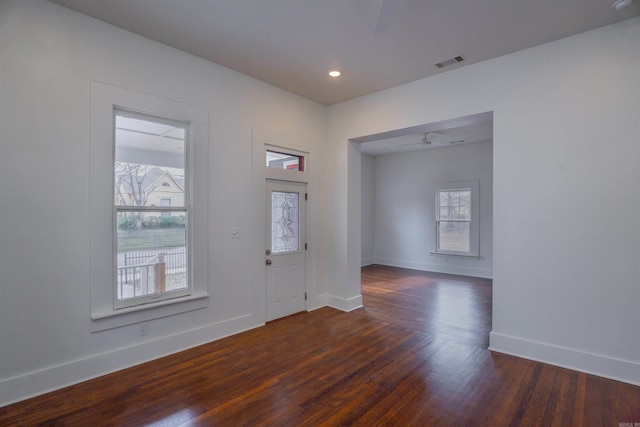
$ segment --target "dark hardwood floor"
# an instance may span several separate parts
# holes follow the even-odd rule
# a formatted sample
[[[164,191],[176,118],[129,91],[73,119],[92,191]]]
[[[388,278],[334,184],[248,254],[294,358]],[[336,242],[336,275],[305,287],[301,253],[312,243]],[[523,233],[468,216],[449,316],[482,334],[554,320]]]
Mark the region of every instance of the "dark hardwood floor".
[[[362,270],[364,308],[348,313],[326,308],[282,319],[250,331],[0,409],[0,425],[135,426],[257,426],[324,425],[419,426],[618,426],[622,423],[640,422],[640,387],[487,351],[488,335],[491,328],[491,281],[372,265]]]

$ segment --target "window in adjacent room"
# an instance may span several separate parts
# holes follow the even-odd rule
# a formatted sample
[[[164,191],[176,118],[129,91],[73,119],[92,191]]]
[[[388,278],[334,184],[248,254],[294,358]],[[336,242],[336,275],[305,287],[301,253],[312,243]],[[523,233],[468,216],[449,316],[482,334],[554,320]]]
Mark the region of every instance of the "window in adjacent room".
[[[119,309],[189,295],[191,290],[189,272],[189,219],[190,215],[188,162],[186,154],[190,124],[116,108],[114,113],[115,139],[114,186],[115,275],[114,308]]]
[[[470,189],[458,189],[456,190],[438,190],[436,198],[437,207],[436,232],[438,252],[452,252],[469,253],[470,241],[470,229],[471,217],[470,213],[471,197],[471,193]]]
[[[473,181],[469,187],[461,187],[455,188],[442,186],[435,191],[435,223],[436,233],[435,252],[439,254],[447,254],[469,256],[478,256],[478,208],[477,203],[478,183]]]

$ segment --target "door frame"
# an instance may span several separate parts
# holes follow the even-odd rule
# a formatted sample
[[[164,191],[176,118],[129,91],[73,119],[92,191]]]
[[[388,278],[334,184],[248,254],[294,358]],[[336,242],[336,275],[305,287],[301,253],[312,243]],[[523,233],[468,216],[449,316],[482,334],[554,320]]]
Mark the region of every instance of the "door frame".
[[[266,187],[267,179],[294,182],[306,184],[307,193],[306,210],[306,241],[308,245],[305,260],[305,277],[307,298],[305,302],[305,310],[310,311],[325,305],[326,297],[318,295],[318,231],[317,150],[318,142],[286,135],[281,133],[253,128],[251,138],[252,143],[251,218],[251,229],[249,235],[249,259],[251,267],[251,316],[254,327],[266,323],[266,300],[267,296],[265,266],[266,206]],[[267,148],[289,153],[305,156],[305,172],[291,171],[266,167],[266,152]]]

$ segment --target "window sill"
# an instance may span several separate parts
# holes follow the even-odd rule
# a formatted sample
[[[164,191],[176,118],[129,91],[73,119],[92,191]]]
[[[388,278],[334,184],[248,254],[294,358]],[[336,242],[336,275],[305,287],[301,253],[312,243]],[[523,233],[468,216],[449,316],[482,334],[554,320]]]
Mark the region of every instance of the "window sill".
[[[204,308],[208,305],[208,293],[195,293],[188,296],[172,299],[115,310],[104,310],[91,313],[92,324],[91,327],[91,332],[97,332],[146,321]]]
[[[442,256],[456,257],[460,258],[475,259],[480,259],[480,256],[477,254],[466,254],[462,253],[446,252],[439,252],[431,251],[430,253],[431,255]]]

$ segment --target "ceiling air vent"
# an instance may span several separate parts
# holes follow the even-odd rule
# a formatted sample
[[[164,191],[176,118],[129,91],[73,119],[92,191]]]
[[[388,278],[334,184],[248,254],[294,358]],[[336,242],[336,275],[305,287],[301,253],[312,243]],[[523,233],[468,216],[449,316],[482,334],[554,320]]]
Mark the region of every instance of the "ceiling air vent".
[[[439,63],[435,64],[438,68],[444,68],[444,67],[459,63],[465,60],[462,56],[456,56],[456,57],[443,61]]]

